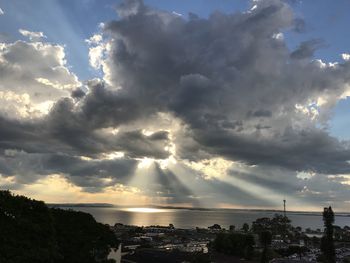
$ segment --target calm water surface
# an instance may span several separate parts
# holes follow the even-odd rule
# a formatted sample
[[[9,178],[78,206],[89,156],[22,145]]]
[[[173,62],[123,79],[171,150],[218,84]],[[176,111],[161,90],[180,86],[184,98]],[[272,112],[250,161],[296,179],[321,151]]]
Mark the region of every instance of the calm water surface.
[[[241,227],[245,222],[250,224],[259,217],[272,217],[277,212],[267,211],[235,210],[198,210],[176,209],[154,209],[143,212],[137,209],[136,210],[116,207],[68,207],[68,208],[85,212],[92,214],[97,221],[113,225],[118,222],[123,224],[143,226],[154,225],[168,225],[171,223],[178,228],[193,228],[197,226],[205,228],[216,223],[221,225],[222,227],[227,228],[231,225],[235,225],[237,227]],[[292,226],[300,226],[304,229],[308,227],[312,229],[323,228],[323,225],[321,213],[303,213],[291,212],[286,214],[292,221]],[[335,220],[335,224],[341,226],[350,225],[350,214],[336,214]]]

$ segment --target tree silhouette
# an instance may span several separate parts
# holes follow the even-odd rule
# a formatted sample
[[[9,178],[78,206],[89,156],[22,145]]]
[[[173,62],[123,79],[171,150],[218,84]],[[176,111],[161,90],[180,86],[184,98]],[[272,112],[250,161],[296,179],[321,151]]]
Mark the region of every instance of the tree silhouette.
[[[254,236],[249,234],[245,234],[236,232],[231,232],[233,233],[219,233],[216,237],[213,243],[213,248],[217,251],[226,254],[244,257],[248,259],[253,255],[254,247],[253,247],[255,243],[254,240]]]
[[[59,258],[58,245],[55,239],[55,230],[53,224],[53,219],[48,208],[43,202],[34,200],[21,196],[14,196],[8,191],[0,191],[0,262],[6,262],[17,263],[24,262],[53,263]]]
[[[242,230],[247,233],[249,230],[249,225],[246,223],[244,223],[242,227]]]
[[[272,233],[269,231],[262,231],[260,234],[259,239],[260,237],[260,241],[264,248],[262,254],[260,263],[264,263],[269,261],[267,253],[268,249],[268,246],[271,244],[272,240]]]
[[[334,233],[334,229],[333,225],[334,221],[334,213],[332,210],[331,206],[327,207],[329,208],[325,207],[323,213],[323,219],[325,228],[324,231],[324,235],[321,240],[321,251],[322,251],[325,262],[331,263],[336,262],[335,257],[335,251],[333,235]]]
[[[86,213],[59,209],[55,209],[47,207],[44,202],[30,199],[23,196],[17,196],[13,195],[8,191],[0,191],[0,262],[13,263],[33,262],[38,263],[78,263],[113,262],[105,260],[111,248],[118,247],[119,243],[116,237],[107,225],[97,223],[91,215]]]
[[[287,217],[282,216],[284,215],[275,214],[273,218],[272,219],[265,217],[256,219],[252,224],[251,230],[255,233],[259,234],[263,231],[271,231],[272,234],[277,235],[281,235],[281,234],[285,235],[291,228],[291,222],[289,218]]]

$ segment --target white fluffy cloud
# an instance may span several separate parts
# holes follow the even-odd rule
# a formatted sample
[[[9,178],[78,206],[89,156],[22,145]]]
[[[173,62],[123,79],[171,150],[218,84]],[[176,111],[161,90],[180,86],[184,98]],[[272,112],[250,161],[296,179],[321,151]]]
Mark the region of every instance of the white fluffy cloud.
[[[0,43],[0,75],[1,79],[0,86],[0,99],[2,102],[0,108],[2,112],[6,112],[7,116],[13,117],[15,116],[38,116],[34,113],[47,113],[49,106],[61,97],[68,96],[72,90],[81,85],[76,75],[69,70],[66,64],[64,49],[62,46],[43,42],[38,42],[32,43],[21,41],[17,41],[13,43]]]
[[[106,63],[106,56],[110,49],[110,44],[104,39],[102,34],[95,34],[90,38],[86,40],[86,44],[87,42],[89,46],[89,62],[92,67],[96,70],[102,70],[106,82],[109,83],[108,81],[109,71],[108,73],[109,68],[107,64]]]
[[[350,54],[346,53],[344,53],[341,55],[342,57],[345,61],[349,61],[350,59]]]
[[[19,33],[26,37],[28,37],[30,41],[39,41],[46,37],[43,32],[34,32],[23,29],[19,29]]]
[[[89,61],[91,66],[95,69],[100,69],[103,63],[104,54],[106,50],[106,48],[104,44],[98,44],[100,45],[93,46],[89,48]]]
[[[4,15],[5,14],[3,10],[0,8],[0,15]]]

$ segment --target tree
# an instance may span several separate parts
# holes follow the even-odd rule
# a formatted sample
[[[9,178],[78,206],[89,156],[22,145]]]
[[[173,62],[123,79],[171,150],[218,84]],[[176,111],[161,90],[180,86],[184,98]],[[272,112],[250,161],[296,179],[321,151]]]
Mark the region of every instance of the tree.
[[[244,223],[242,227],[242,229],[246,234],[249,230],[249,225],[246,223]]]
[[[48,208],[43,202],[32,200],[23,196],[14,196],[8,191],[0,191],[0,262],[9,262],[13,263],[28,262],[45,262],[52,263],[59,258],[55,236],[55,230],[53,224],[53,219]]]
[[[263,250],[261,258],[261,263],[269,262],[269,259],[267,254],[268,250],[268,246],[271,244],[272,240],[272,233],[269,231],[262,231],[259,236],[261,244],[262,244],[264,249]]]
[[[97,223],[91,215],[86,213],[59,209],[51,209],[46,206],[44,202],[34,200],[21,196],[12,195],[9,191],[0,191],[0,262],[13,263],[31,262],[44,263],[76,263],[83,262],[87,263],[106,262],[106,258],[109,253],[111,247],[118,247],[118,242],[114,234],[107,225]]]
[[[234,225],[230,225],[229,228],[230,232],[236,231],[235,230],[235,226]]]
[[[302,232],[302,228],[299,226],[298,226],[294,229],[297,230],[295,231]]]
[[[259,234],[264,231],[270,231],[275,235],[286,235],[291,228],[291,226],[290,222],[291,222],[288,217],[284,217],[283,215],[275,214],[273,218],[272,219],[264,217],[265,218],[259,218],[255,220],[252,224],[252,228],[251,230],[255,233]]]
[[[255,220],[252,224],[252,228],[253,232],[259,234],[264,231],[271,230],[271,219],[269,218],[265,217],[263,218],[259,218]]]
[[[325,262],[332,263],[336,262],[335,261],[335,251],[333,235],[334,233],[334,229],[333,225],[334,221],[334,213],[332,210],[331,206],[327,207],[329,208],[325,207],[323,213],[323,219],[325,228],[324,231],[324,235],[321,240],[321,251],[322,251]]]
[[[56,231],[57,240],[59,247],[60,254],[62,254],[62,261],[57,262],[64,262],[75,263],[81,262],[92,263],[104,259],[108,256],[111,247],[118,247],[118,242],[113,232],[106,225],[96,222],[94,218],[90,214],[71,210],[53,209],[51,211],[53,215]]]
[[[291,223],[290,219],[286,216],[278,214],[275,214],[271,221],[271,230],[273,234],[277,234],[281,235],[286,236],[288,232],[291,228]]]
[[[254,237],[252,235],[235,232],[231,233],[219,233],[215,239],[213,243],[213,246],[216,251],[231,255],[239,256],[240,257],[244,257],[248,259],[252,256],[253,252],[253,247],[255,243],[254,241]]]
[[[221,230],[221,226],[219,224],[215,224],[213,225],[208,227],[209,229],[214,230]]]

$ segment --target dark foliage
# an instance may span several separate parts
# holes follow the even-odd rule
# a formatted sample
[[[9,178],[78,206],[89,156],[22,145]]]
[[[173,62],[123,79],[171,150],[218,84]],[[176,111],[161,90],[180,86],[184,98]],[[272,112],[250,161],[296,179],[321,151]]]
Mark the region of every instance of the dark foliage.
[[[0,262],[7,263],[37,262],[54,263],[103,262],[108,254],[110,247],[117,247],[117,239],[107,226],[96,222],[92,216],[86,213],[56,209],[49,209],[44,202],[32,200],[23,196],[14,196],[8,191],[0,191]]]
[[[259,262],[266,263],[264,262],[269,262],[268,251],[268,246],[271,245],[272,239],[272,233],[269,231],[262,231],[259,236],[259,237],[261,243],[264,248],[261,257],[261,261]]]
[[[0,262],[16,263],[19,262],[54,262],[58,259],[57,243],[55,239],[55,231],[52,217],[48,208],[43,202],[32,200],[22,196],[12,196],[9,191],[0,191]]]
[[[55,225],[57,233],[57,240],[59,247],[59,252],[64,256],[60,262],[77,262],[75,263],[84,262],[88,263],[97,261],[95,259],[104,259],[109,253],[110,247],[117,247],[117,241],[114,236],[113,232],[111,232],[108,226],[96,222],[94,218],[89,214],[70,210],[52,209],[51,212],[55,221]]]
[[[242,229],[246,234],[249,230],[249,225],[246,223],[244,223],[242,227]]]
[[[334,233],[334,229],[333,225],[334,221],[334,212],[333,212],[331,207],[327,208],[324,208],[323,216],[324,226],[325,226],[324,235],[321,240],[321,250],[323,254],[323,261],[330,263],[336,262],[335,261],[335,251],[333,235]]]
[[[272,240],[272,235],[270,231],[264,231],[260,233],[259,238],[261,243],[264,248],[266,248],[271,244]]]
[[[268,218],[259,218],[255,221],[252,224],[252,231],[259,234],[264,231],[271,231],[272,235],[281,234],[285,235],[291,227],[291,222],[289,218],[282,215],[277,214],[276,213],[272,219]]]
[[[254,238],[253,236],[249,234],[235,233],[219,233],[213,243],[213,246],[216,251],[231,255],[248,258],[253,254]]]
[[[209,229],[214,230],[220,230],[221,228],[222,227],[218,224],[214,224],[214,225],[208,227]]]

